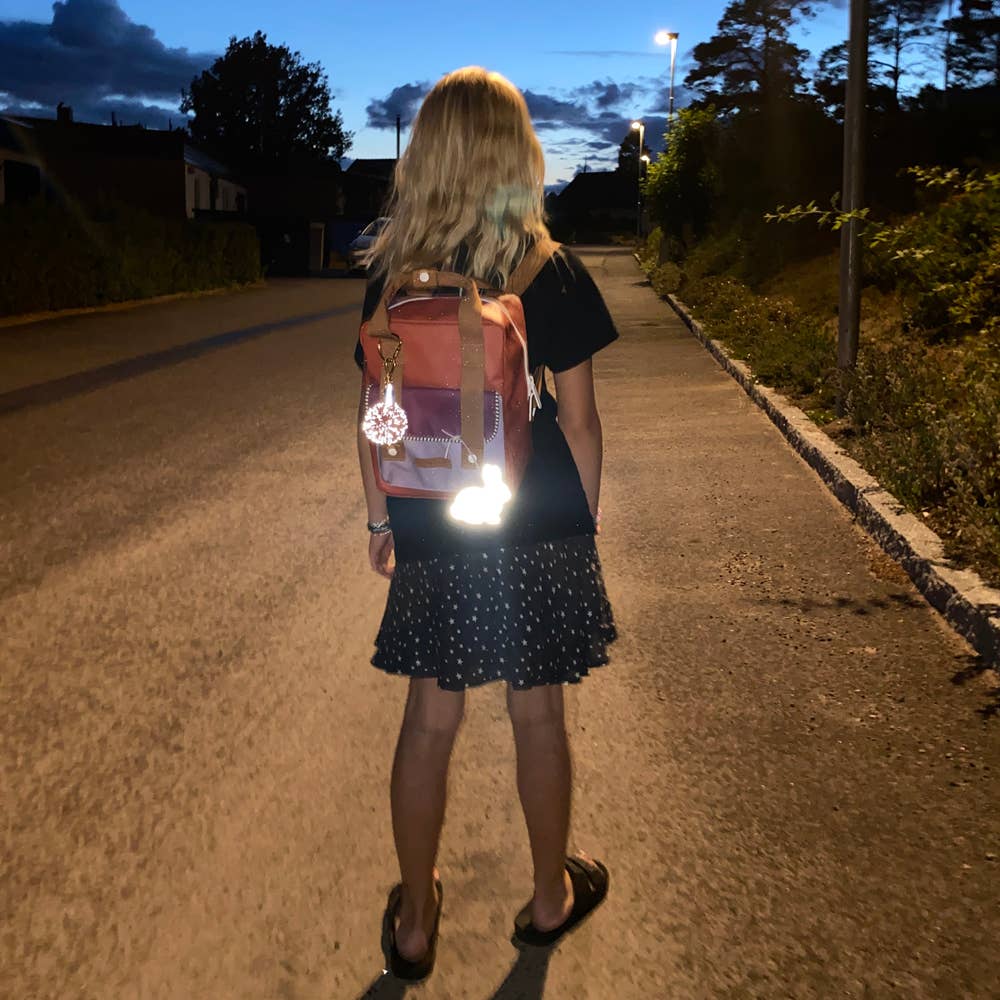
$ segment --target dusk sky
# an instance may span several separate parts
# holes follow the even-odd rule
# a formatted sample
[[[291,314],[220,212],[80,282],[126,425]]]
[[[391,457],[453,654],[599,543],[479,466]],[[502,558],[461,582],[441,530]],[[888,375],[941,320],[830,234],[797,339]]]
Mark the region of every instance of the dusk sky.
[[[665,126],[668,54],[652,40],[660,28],[680,32],[676,78],[678,105],[683,103],[682,83],[692,47],[713,34],[725,0],[659,6],[634,0],[588,5],[572,0],[509,0],[505,5],[439,0],[423,4],[386,0],[377,3],[298,0],[292,2],[172,0],[73,0],[52,4],[38,0],[0,0],[0,107],[32,114],[52,114],[58,100],[73,106],[77,119],[108,122],[113,109],[121,120],[156,127],[179,121],[178,90],[223,51],[230,36],[248,36],[258,29],[324,67],[347,128],[354,133],[351,157],[394,157],[396,112],[411,116],[427,86],[446,72],[463,65],[479,64],[503,73],[524,90],[547,155],[547,183],[569,180],[584,161],[594,170],[611,166],[633,117],[645,119],[652,148]],[[795,39],[815,54],[846,37],[845,8],[826,4]]]

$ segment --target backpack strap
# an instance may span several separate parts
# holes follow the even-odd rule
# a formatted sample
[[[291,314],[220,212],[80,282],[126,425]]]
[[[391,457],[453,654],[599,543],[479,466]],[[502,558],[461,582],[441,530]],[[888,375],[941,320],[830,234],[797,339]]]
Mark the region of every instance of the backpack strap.
[[[549,238],[543,238],[535,243],[511,274],[504,291],[520,296],[525,292],[546,264],[559,250],[562,245]],[[534,385],[534,392],[529,405],[529,420],[533,419],[536,410],[541,405],[540,400],[545,383],[544,365],[540,365],[530,374]]]
[[[509,277],[504,291],[521,296],[525,292],[552,256],[559,250],[561,245],[550,238],[545,238],[536,242],[524,257]]]

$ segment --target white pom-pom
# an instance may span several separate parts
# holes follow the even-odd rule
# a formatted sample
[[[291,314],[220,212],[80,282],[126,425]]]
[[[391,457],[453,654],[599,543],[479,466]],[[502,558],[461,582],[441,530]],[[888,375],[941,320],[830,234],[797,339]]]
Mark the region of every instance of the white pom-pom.
[[[392,445],[401,441],[408,427],[408,420],[404,409],[394,402],[392,384],[386,385],[385,398],[367,409],[362,422],[362,430],[370,441],[378,445]]]

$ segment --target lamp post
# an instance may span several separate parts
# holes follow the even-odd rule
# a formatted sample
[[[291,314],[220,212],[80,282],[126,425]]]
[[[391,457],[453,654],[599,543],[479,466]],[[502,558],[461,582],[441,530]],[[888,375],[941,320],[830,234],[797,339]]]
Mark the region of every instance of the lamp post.
[[[674,112],[674,82],[677,44],[679,33],[662,30],[656,33],[654,40],[658,45],[670,47],[670,68],[668,114],[668,125],[672,123]]]
[[[845,101],[842,211],[852,213],[862,210],[864,202],[865,121],[868,84],[869,0],[850,0],[849,45],[849,61]],[[861,285],[862,255],[859,220],[853,215],[841,228],[839,305],[838,312],[838,366],[839,380],[836,408],[837,416],[843,416],[846,412],[849,381],[857,361],[861,310]]]
[[[644,155],[644,138],[645,126],[644,122],[637,120],[632,122],[631,127],[631,131],[637,131],[639,136],[637,155],[637,238],[641,239],[642,233],[642,193],[641,189],[642,179],[642,163]]]

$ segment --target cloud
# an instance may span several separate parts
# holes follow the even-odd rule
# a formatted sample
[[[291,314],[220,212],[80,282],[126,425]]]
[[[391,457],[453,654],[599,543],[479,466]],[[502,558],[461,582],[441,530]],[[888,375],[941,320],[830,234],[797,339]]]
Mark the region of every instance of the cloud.
[[[429,82],[425,81],[396,86],[385,98],[371,100],[366,108],[368,127],[379,129],[395,129],[397,114],[405,125],[411,123],[423,98],[433,85]]]
[[[54,3],[51,23],[24,21],[0,21],[0,100],[6,99],[7,110],[51,114],[60,101],[72,106],[77,119],[107,121],[113,109],[125,120],[142,120],[149,124],[166,121],[167,117],[181,118],[177,110],[181,90],[214,61],[215,55],[167,47],[150,27],[134,23],[113,0],[66,0]]]
[[[552,92],[525,89],[523,93],[536,130],[541,136],[548,156],[584,156],[616,158],[619,145],[628,133],[634,118],[641,118],[646,124],[646,145],[657,152],[663,148],[662,136],[666,128],[666,86],[663,77],[641,76],[630,80],[596,79],[569,89]],[[368,127],[392,130],[398,113],[405,124],[411,122],[431,83],[415,82],[396,87],[386,97],[372,99],[367,106]],[[678,106],[683,96],[678,88]]]

